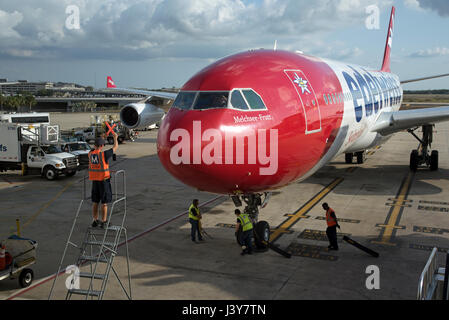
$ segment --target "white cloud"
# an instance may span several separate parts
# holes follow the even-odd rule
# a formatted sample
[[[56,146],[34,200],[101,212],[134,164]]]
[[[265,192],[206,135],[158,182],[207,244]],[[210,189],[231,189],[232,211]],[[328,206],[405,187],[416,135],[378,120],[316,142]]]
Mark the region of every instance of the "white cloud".
[[[427,57],[444,56],[449,55],[449,48],[443,47],[435,47],[437,48],[432,48],[418,51],[411,54],[410,53],[410,57],[420,58],[423,57]]]
[[[14,27],[18,25],[23,19],[23,18],[22,14],[16,11],[10,13],[0,10],[0,39],[15,38],[20,38],[20,36],[18,32],[14,30]]]
[[[404,0],[405,5],[412,8],[416,8],[429,9],[435,11],[441,16],[449,16],[449,1],[445,0]]]
[[[411,8],[417,10],[421,9],[420,5],[418,1],[419,0],[404,0],[404,4],[409,8]]]
[[[234,0],[93,0],[25,0],[18,2],[7,0],[0,0],[1,13],[10,18],[8,24],[0,17],[0,51],[7,56],[5,48],[33,52],[37,52],[44,57],[53,56],[83,58],[106,58],[124,60],[135,60],[159,57],[190,57],[215,58],[244,49],[271,46],[275,39],[296,49],[304,44],[308,47],[317,49],[321,46],[319,40],[337,28],[356,24],[363,25],[366,18],[365,7],[372,4],[373,0],[315,0],[313,7],[308,0],[270,0],[256,1]],[[69,5],[77,5],[80,9],[81,30],[66,30],[65,25],[66,15],[65,8]],[[391,4],[391,0],[378,0],[378,5],[382,9]],[[356,51],[348,50],[341,55],[355,55]],[[17,41],[6,39],[15,37]]]

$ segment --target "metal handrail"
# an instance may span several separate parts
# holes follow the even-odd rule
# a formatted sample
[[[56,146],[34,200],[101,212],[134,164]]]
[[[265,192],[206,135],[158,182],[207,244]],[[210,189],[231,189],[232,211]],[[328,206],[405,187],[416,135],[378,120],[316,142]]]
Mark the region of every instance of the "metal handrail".
[[[449,300],[449,291],[448,287],[449,281],[449,249],[446,255],[446,260],[445,271],[443,287],[443,300]]]
[[[112,265],[112,259],[108,264],[106,272],[106,277],[103,281],[101,289],[102,292],[99,298],[101,300],[105,291],[107,279],[109,276],[109,271],[112,270],[116,276],[120,284],[128,299],[132,299],[131,286],[131,277],[129,267],[129,257],[127,233],[124,225],[127,214],[126,207],[127,196],[126,195],[126,175],[125,170],[120,170],[116,171],[111,171],[112,184],[114,184],[115,198],[109,211],[108,218],[105,231],[102,238],[100,250],[93,268],[91,263],[90,266],[92,275],[86,295],[86,301],[89,297],[89,295],[93,290],[93,280],[96,274],[98,264],[102,254],[104,255],[104,249],[110,249],[105,244],[108,234],[108,230],[111,223],[111,219],[114,213],[116,205],[122,202],[124,203],[124,212],[121,221],[120,228],[114,237],[114,248],[110,251],[115,255],[117,254],[118,244],[123,231],[125,237],[127,265],[128,269],[128,281],[129,291],[127,292],[114,269]],[[68,249],[70,245],[79,249],[83,250],[84,247],[78,246],[71,241],[72,236],[83,205],[86,201],[90,199],[90,196],[86,195],[86,182],[89,176],[84,176],[83,181],[82,200],[81,200],[74,218],[67,242],[55,277],[52,285],[48,299],[50,300],[57,280],[60,274]],[[123,187],[122,193],[118,193],[119,189],[117,185],[120,180],[122,181]],[[83,243],[86,243],[89,232],[86,232]],[[115,216],[120,216],[123,214],[119,214]],[[66,298],[69,297],[69,291]],[[119,180],[121,174],[122,178]]]
[[[417,300],[424,300],[428,299],[428,291],[429,287],[433,280],[435,273],[435,272],[438,268],[436,262],[436,254],[438,250],[436,247],[434,247],[430,256],[426,264],[420,277],[419,282],[417,296]]]

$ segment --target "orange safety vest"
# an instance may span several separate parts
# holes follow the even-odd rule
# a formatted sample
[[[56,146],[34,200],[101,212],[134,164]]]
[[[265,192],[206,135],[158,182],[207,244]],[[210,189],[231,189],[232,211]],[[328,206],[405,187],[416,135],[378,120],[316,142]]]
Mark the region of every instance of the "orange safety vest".
[[[336,214],[335,213],[333,209],[329,208],[326,213],[326,220],[328,227],[332,227],[337,225],[337,223],[335,219],[331,216],[331,212],[332,213]]]
[[[109,165],[105,162],[104,153],[99,150],[94,150],[90,152],[89,153],[89,180],[98,181],[102,181],[110,178]]]

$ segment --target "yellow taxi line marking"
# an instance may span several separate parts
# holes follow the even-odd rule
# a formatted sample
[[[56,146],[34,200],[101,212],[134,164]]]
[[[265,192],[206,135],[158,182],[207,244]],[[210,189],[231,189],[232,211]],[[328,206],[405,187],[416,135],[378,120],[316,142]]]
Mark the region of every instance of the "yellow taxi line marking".
[[[41,207],[40,206],[39,210],[23,223],[22,228],[24,228],[32,222],[36,218],[46,209],[64,193],[67,189],[73,185],[76,181],[75,181],[68,184],[61,190],[50,200]]]
[[[321,200],[328,194],[345,179],[341,178],[336,178],[336,179],[329,184],[329,185],[324,188],[304,205],[294,213],[278,227],[276,228],[270,236],[270,242],[276,241],[282,234],[287,232],[287,230],[293,226],[297,221],[303,218],[309,218],[306,214],[308,212]]]
[[[404,229],[398,225],[401,217],[402,212],[404,208],[403,204],[405,204],[411,184],[413,177],[413,173],[409,172],[407,176],[403,182],[401,186],[397,197],[396,198],[395,202],[392,206],[386,220],[385,224],[379,225],[382,229],[380,236],[380,240],[375,240],[371,242],[373,243],[387,245],[396,245],[391,240],[394,235],[395,230],[400,229]]]

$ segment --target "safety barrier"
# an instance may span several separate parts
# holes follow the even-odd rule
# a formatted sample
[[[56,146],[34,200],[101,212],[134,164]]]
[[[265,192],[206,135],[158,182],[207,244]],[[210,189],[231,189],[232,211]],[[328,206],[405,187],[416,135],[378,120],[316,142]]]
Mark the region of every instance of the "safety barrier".
[[[438,267],[437,262],[437,254],[438,250],[435,246],[424,268],[419,280],[417,296],[417,300],[440,300],[447,299],[447,278],[449,258],[449,253],[448,251],[446,262],[446,268]]]

